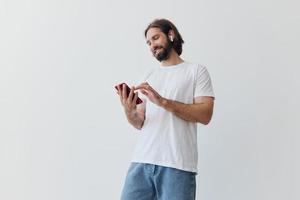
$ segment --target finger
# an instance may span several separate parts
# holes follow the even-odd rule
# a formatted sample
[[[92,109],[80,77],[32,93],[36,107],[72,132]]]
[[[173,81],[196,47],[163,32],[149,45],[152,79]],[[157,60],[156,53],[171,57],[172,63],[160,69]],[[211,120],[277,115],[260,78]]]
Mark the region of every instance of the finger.
[[[123,100],[122,94],[121,96],[119,93],[119,98],[121,103],[123,104],[121,105],[124,105]]]
[[[117,89],[117,94],[120,94],[120,86],[118,84]]]
[[[140,85],[135,88],[136,90],[141,89],[147,89],[147,85]]]
[[[120,101],[122,104],[123,106],[123,100],[122,93],[120,91],[120,86],[118,86],[118,92],[117,93],[119,96]]]
[[[138,92],[134,93],[134,96],[133,103],[136,104],[138,97],[138,93],[136,93]]]
[[[137,86],[137,87],[141,86],[150,85],[146,82],[142,82],[142,83]]]
[[[127,99],[127,92],[126,85],[124,84],[122,85],[123,89],[122,87],[122,93],[123,99]]]
[[[128,97],[129,101],[132,101],[134,93],[134,87],[132,86]]]
[[[141,86],[148,89],[152,89],[152,88],[149,84],[148,82],[144,82],[139,85]]]
[[[120,92],[117,92],[117,93],[122,104],[123,104],[123,98]]]
[[[138,85],[140,86],[137,86],[136,85],[135,90],[138,90],[144,88],[144,86],[142,85]]]
[[[147,96],[148,94],[148,92],[147,91],[142,89],[143,90],[140,90],[142,94],[143,94]]]
[[[137,89],[142,92],[142,91],[146,91],[149,92],[149,89],[145,86],[141,86]]]
[[[120,94],[120,86],[118,84],[117,89],[117,94],[121,95]]]

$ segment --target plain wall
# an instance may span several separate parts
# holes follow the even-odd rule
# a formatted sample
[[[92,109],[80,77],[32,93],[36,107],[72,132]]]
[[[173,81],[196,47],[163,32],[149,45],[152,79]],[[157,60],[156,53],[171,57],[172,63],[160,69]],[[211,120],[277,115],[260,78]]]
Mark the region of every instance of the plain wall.
[[[197,200],[296,200],[300,199],[299,116],[299,62],[300,30],[299,1],[256,0],[250,1],[229,0],[171,1],[61,0],[28,1],[0,0],[0,200],[80,200],[119,199],[128,167],[139,132],[128,124],[114,87],[118,82],[126,82],[133,86],[146,69],[159,64],[152,56],[144,40],[143,31],[154,18],[167,18],[174,22],[184,38],[183,59],[205,65],[210,73],[216,95],[214,118],[208,126],[199,125],[198,135],[199,159],[199,174],[197,178]]]

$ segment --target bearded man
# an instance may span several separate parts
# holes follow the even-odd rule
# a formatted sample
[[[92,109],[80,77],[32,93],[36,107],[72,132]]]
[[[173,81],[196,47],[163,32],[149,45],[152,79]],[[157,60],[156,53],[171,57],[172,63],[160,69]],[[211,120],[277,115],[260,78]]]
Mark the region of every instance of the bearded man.
[[[196,182],[198,155],[197,148],[197,122],[206,125],[210,122],[212,117],[214,104],[214,94],[210,76],[205,66],[185,61],[181,58],[183,39],[174,24],[166,19],[157,19],[148,25],[145,31],[145,35],[146,41],[153,55],[161,64],[148,73],[144,81],[140,85],[132,87],[128,96],[125,85],[118,87],[118,93],[128,121],[132,126],[141,131],[126,178],[121,197],[122,200],[195,200],[196,192]],[[139,91],[148,98],[141,103],[137,105],[138,93],[133,91]]]

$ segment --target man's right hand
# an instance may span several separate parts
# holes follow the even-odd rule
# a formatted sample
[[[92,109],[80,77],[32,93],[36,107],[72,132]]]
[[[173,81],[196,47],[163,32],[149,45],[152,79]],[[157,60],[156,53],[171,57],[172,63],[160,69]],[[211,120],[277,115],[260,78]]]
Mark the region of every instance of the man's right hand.
[[[127,93],[125,84],[124,83],[121,87],[120,85],[116,88],[118,88],[118,92],[117,92],[120,98],[120,100],[124,108],[125,112],[128,122],[134,126],[135,128],[140,130],[142,127],[145,120],[145,101],[137,106],[136,103],[138,96],[138,92],[134,93],[134,88],[133,86],[127,98]]]
[[[129,94],[127,97],[127,90],[125,85],[124,83],[121,87],[119,84],[118,88],[118,92],[120,99],[121,102],[123,106],[126,113],[126,114],[130,114],[136,111],[136,103],[138,96],[138,92],[134,93],[134,87],[132,86]]]

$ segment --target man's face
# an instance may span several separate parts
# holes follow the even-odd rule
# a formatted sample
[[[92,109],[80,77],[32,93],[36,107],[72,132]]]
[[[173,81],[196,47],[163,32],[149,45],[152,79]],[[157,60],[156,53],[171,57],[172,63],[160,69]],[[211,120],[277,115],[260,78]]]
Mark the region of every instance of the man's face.
[[[153,55],[158,61],[162,61],[168,59],[172,48],[172,44],[168,37],[158,28],[150,28],[147,32],[146,37],[146,41],[149,46],[151,51]]]

